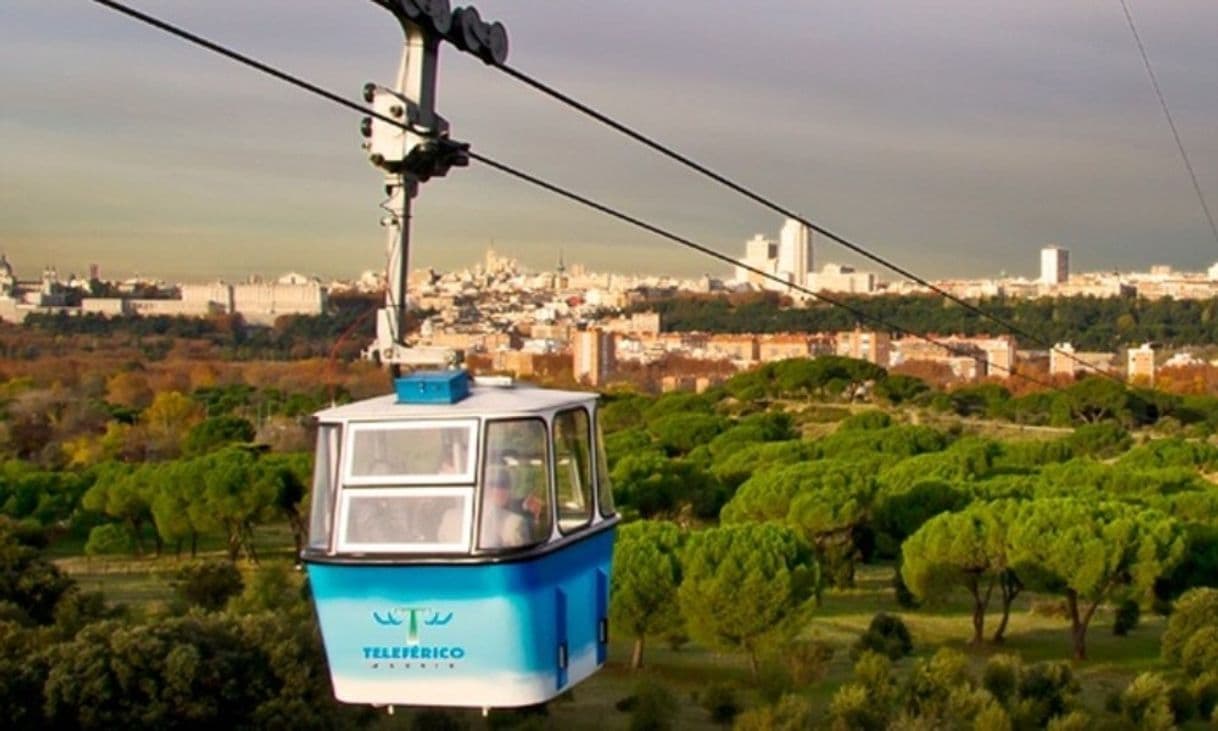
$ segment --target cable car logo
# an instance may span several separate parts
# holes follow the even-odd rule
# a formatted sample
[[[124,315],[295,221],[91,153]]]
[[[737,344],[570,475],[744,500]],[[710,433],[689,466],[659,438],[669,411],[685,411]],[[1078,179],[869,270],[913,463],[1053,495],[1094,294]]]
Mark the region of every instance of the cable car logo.
[[[427,608],[402,607],[392,609],[383,614],[373,611],[372,616],[377,625],[398,627],[406,623],[406,646],[418,645],[420,641],[420,624],[431,627],[445,626],[451,622],[454,616],[452,612],[442,615],[438,612]]]

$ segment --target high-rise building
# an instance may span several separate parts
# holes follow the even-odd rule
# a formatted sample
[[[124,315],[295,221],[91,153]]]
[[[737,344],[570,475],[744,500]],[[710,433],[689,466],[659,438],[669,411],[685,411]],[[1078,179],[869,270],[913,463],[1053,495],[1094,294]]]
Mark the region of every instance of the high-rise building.
[[[1054,285],[1066,283],[1069,279],[1069,250],[1051,245],[1041,249],[1041,259],[1040,282],[1046,285]]]
[[[612,373],[616,364],[615,333],[593,328],[574,333],[572,340],[573,354],[573,367],[575,380],[593,386],[603,385]]]
[[[747,242],[745,256],[740,262],[741,266],[736,266],[735,281],[740,284],[749,284],[762,288],[773,288],[773,282],[755,270],[771,275],[775,274],[777,258],[777,242],[766,238],[762,234],[757,234]]]
[[[777,256],[777,274],[793,284],[805,288],[809,283],[809,276],[813,270],[813,247],[811,231],[807,226],[793,219],[786,219],[780,234]]]

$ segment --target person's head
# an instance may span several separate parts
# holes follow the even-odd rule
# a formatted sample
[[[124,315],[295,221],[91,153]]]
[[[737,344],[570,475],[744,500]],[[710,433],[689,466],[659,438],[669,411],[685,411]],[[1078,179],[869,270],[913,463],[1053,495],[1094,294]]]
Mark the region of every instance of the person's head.
[[[499,507],[507,507],[511,498],[511,484],[509,472],[502,468],[488,470],[485,486],[488,502]]]

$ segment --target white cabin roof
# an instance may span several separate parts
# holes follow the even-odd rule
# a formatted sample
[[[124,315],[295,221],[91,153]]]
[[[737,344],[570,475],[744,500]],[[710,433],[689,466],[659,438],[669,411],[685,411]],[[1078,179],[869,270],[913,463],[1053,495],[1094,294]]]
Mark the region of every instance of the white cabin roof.
[[[507,387],[472,385],[469,397],[452,404],[398,404],[396,394],[389,394],[319,411],[314,415],[323,422],[414,419],[419,418],[451,418],[545,413],[573,406],[585,405],[598,399],[597,393],[546,389],[520,384]]]

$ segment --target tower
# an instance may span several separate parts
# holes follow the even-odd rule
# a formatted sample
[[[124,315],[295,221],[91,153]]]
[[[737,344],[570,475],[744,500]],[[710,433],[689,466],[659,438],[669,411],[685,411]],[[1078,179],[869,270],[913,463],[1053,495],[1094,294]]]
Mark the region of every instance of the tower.
[[[809,280],[809,275],[813,270],[813,249],[811,232],[808,227],[793,219],[787,219],[781,231],[778,249],[777,266],[778,274],[796,286],[807,287]]]
[[[1040,282],[1047,285],[1053,285],[1065,283],[1069,278],[1069,250],[1051,245],[1041,249],[1041,259]]]

